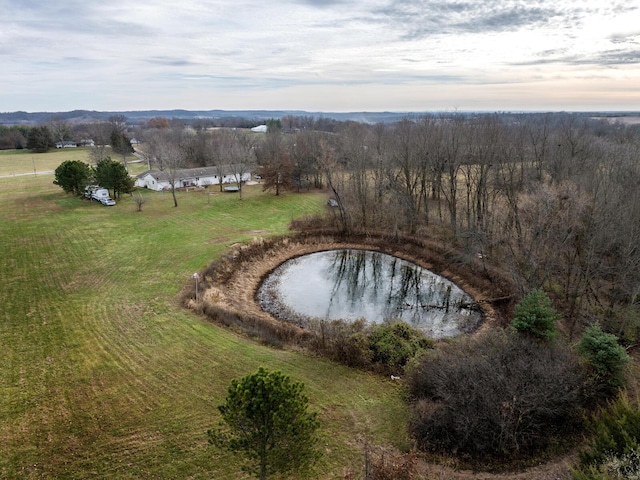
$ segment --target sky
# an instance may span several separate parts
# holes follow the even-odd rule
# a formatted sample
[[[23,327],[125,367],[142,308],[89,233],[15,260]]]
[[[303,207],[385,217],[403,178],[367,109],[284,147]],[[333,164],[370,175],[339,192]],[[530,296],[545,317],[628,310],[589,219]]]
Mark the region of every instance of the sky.
[[[0,0],[0,112],[89,110],[112,111],[163,109],[212,110],[299,110],[313,112],[389,111],[396,112],[459,111],[565,111],[640,110],[640,0],[369,0],[363,1],[327,0]]]

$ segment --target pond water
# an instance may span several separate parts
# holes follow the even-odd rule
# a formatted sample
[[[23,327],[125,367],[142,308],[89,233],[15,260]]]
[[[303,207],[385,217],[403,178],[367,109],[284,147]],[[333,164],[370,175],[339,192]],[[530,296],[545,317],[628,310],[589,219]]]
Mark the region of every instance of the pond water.
[[[311,320],[351,320],[364,319],[370,322],[380,323],[389,320],[401,320],[423,331],[433,339],[451,337],[474,330],[482,320],[480,309],[471,297],[450,281],[411,262],[378,252],[354,249],[344,249],[318,252],[291,259],[283,263],[264,279],[256,295],[256,299],[263,309],[281,319],[293,321],[302,325]]]

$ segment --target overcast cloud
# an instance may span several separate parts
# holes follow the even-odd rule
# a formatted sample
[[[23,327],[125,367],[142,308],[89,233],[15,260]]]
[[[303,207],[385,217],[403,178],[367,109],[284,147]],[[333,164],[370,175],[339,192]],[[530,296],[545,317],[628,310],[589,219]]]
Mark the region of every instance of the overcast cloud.
[[[640,110],[640,4],[637,0],[619,1],[465,0],[460,1],[346,0],[233,1],[95,0],[0,0],[0,111],[128,110],[181,108],[195,110],[222,109],[294,109],[312,111],[543,110]]]

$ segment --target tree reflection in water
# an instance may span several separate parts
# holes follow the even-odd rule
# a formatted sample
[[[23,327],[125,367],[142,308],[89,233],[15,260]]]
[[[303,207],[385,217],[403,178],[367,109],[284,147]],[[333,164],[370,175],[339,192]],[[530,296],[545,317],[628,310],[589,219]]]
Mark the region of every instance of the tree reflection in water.
[[[361,318],[378,323],[387,320],[400,319],[436,338],[452,337],[475,328],[481,320],[481,314],[471,297],[450,281],[410,262],[383,253],[365,250],[345,249],[315,253],[287,261],[279,267],[264,281],[257,294],[257,298],[263,309],[281,318],[309,318],[329,320],[341,319],[350,320]]]

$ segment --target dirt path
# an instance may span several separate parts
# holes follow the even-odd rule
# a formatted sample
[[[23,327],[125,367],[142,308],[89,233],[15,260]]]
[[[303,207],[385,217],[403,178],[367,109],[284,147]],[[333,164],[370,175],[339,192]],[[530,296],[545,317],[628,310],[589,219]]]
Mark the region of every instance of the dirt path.
[[[569,455],[555,460],[517,472],[493,473],[466,471],[458,471],[450,467],[421,462],[419,467],[420,473],[430,480],[567,480],[571,479],[570,468],[577,463],[577,457],[574,455]]]

